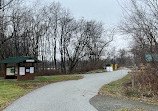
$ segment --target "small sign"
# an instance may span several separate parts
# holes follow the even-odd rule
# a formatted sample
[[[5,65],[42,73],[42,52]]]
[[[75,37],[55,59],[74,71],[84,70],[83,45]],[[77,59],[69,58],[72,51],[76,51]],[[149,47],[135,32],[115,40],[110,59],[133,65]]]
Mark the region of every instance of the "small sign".
[[[113,68],[111,67],[106,67],[106,69],[108,72],[112,72],[113,70]]]
[[[20,67],[20,71],[18,72],[20,72],[19,75],[25,75],[25,67]]]
[[[26,69],[26,72],[30,72],[30,69]]]
[[[34,60],[26,60],[26,62],[31,62],[31,63],[36,61]]]
[[[34,73],[34,67],[30,67],[30,73]]]

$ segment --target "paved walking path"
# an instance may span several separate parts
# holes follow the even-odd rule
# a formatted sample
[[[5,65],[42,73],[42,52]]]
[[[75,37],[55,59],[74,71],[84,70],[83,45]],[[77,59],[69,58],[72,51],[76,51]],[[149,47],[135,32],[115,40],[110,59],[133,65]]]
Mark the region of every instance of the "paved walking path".
[[[98,95],[90,99],[90,103],[99,111],[117,111],[121,109],[128,109],[134,111],[136,110],[134,109],[143,109],[143,111],[158,111],[158,106],[154,105],[151,105],[144,103],[136,101],[124,99],[115,98],[107,96]]]
[[[109,72],[93,74],[90,74],[84,75],[84,78],[80,80],[76,80],[63,82],[53,83],[38,89],[24,96],[16,101],[4,110],[5,111],[97,111],[89,102],[89,100],[93,97],[98,94],[99,89],[105,84],[110,82],[121,78],[127,74],[128,70],[118,70],[120,71]]]

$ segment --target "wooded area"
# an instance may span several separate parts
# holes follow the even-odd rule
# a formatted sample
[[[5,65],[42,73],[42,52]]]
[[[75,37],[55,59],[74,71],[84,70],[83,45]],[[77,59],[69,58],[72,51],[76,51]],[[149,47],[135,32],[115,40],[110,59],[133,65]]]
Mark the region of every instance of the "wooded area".
[[[152,97],[157,100],[158,96],[158,92],[157,94],[158,88],[158,80],[157,82],[158,76],[158,35],[157,37],[158,31],[158,0],[129,0],[130,8],[125,5],[123,7],[126,13],[125,16],[120,25],[120,29],[122,33],[127,35],[127,37],[132,37],[133,41],[133,44],[131,48],[131,52],[133,55],[134,59],[134,63],[138,66],[140,70],[134,70],[135,86],[136,89],[141,93],[140,97]],[[147,54],[151,55],[151,61],[147,61],[145,57]]]
[[[108,50],[107,52],[109,44],[114,40],[115,30],[113,29],[105,29],[104,24],[95,20],[87,20],[83,18],[77,19],[73,16],[69,10],[61,6],[60,2],[53,2],[48,5],[43,5],[39,7],[37,3],[32,6],[27,6],[23,0],[0,0],[0,60],[10,57],[27,56],[32,56],[37,58],[43,61],[43,63],[39,65],[39,72],[46,73],[52,72],[57,73],[62,73],[64,74],[74,72],[85,72],[93,69],[102,68],[107,63],[116,63],[122,66],[130,66],[136,63],[138,67],[140,63],[146,64],[145,57],[146,54],[153,54],[157,53],[157,15],[156,15],[158,6],[157,5],[157,0],[144,0],[146,1],[129,0],[132,8],[122,6],[126,13],[124,18],[119,26],[119,33],[123,34],[133,39],[130,52],[125,49],[121,49],[117,52],[111,45],[110,53]]]
[[[105,49],[113,39],[114,34],[114,30],[108,30],[104,28],[103,23],[92,20],[86,20],[82,18],[78,20],[73,17],[68,9],[63,8],[60,3],[56,2],[52,2],[51,4],[43,6],[39,8],[37,3],[33,7],[29,7],[21,0],[0,0],[0,60],[10,57],[27,56],[32,56],[38,58],[44,62],[39,65],[41,70],[46,71],[47,69],[52,70],[59,71],[64,74],[79,70],[86,70],[93,69],[101,67],[102,68],[104,63],[101,57],[106,55]]]
[[[132,49],[131,52],[133,53],[135,62],[138,66],[141,63],[146,63],[145,59],[145,55],[148,54],[154,54],[158,53],[158,38],[157,34],[158,30],[158,19],[157,15],[158,9],[158,1],[156,0],[146,0],[142,1],[136,0],[129,0],[129,4],[131,4],[131,6],[130,8],[124,7],[124,9],[126,12],[125,16],[121,23],[119,27],[120,27],[122,33],[127,35],[127,37],[132,37],[133,41]]]

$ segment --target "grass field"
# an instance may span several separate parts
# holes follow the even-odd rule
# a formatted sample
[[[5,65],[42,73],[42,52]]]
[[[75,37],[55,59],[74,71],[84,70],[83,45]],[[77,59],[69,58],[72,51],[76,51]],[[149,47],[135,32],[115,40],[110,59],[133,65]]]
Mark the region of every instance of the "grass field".
[[[84,76],[79,76],[70,75],[66,76],[51,76],[41,77],[43,76],[36,77],[36,80],[35,81],[0,81],[0,110],[1,110],[9,104],[20,97],[28,93],[33,90],[48,84],[51,83],[62,81],[63,81],[63,78],[65,78],[65,80],[76,80],[84,78],[82,77]],[[0,78],[0,80],[2,80],[2,78]]]

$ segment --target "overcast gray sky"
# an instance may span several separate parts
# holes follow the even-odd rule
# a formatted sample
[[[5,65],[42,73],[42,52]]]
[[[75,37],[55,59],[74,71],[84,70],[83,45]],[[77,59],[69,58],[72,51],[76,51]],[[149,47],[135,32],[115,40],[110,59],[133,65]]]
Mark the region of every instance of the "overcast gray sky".
[[[70,9],[70,10],[73,14],[75,17],[79,18],[83,17],[87,19],[96,19],[94,20],[102,21],[106,25],[111,26],[116,25],[119,21],[121,16],[122,10],[121,12],[121,8],[117,2],[117,0],[57,0],[55,1],[60,1],[63,6]]]
[[[117,1],[118,0],[37,0],[26,0],[31,2],[38,1],[36,2],[40,5],[39,6],[46,4],[48,4],[54,1],[59,2],[60,2],[62,6],[70,10],[70,11],[75,18],[79,19],[83,17],[86,19],[91,20],[95,20],[103,22],[105,24],[105,28],[108,27],[106,28],[112,27],[116,27],[120,21],[122,17],[122,14],[123,12],[121,7]],[[112,45],[120,49],[121,48],[127,48],[129,43],[128,41],[127,43],[127,39],[119,35],[118,34]],[[119,2],[127,1],[128,0],[119,0]]]
[[[51,2],[55,1],[60,2],[63,7],[68,8],[75,18],[79,18],[84,17],[84,18],[89,20],[93,19],[95,20],[102,21],[105,25],[109,27],[117,25],[117,24],[120,20],[122,13],[122,12],[121,8],[117,2],[117,0],[38,0],[39,5],[45,4],[49,4]],[[35,0],[28,0],[31,1],[37,1]]]

